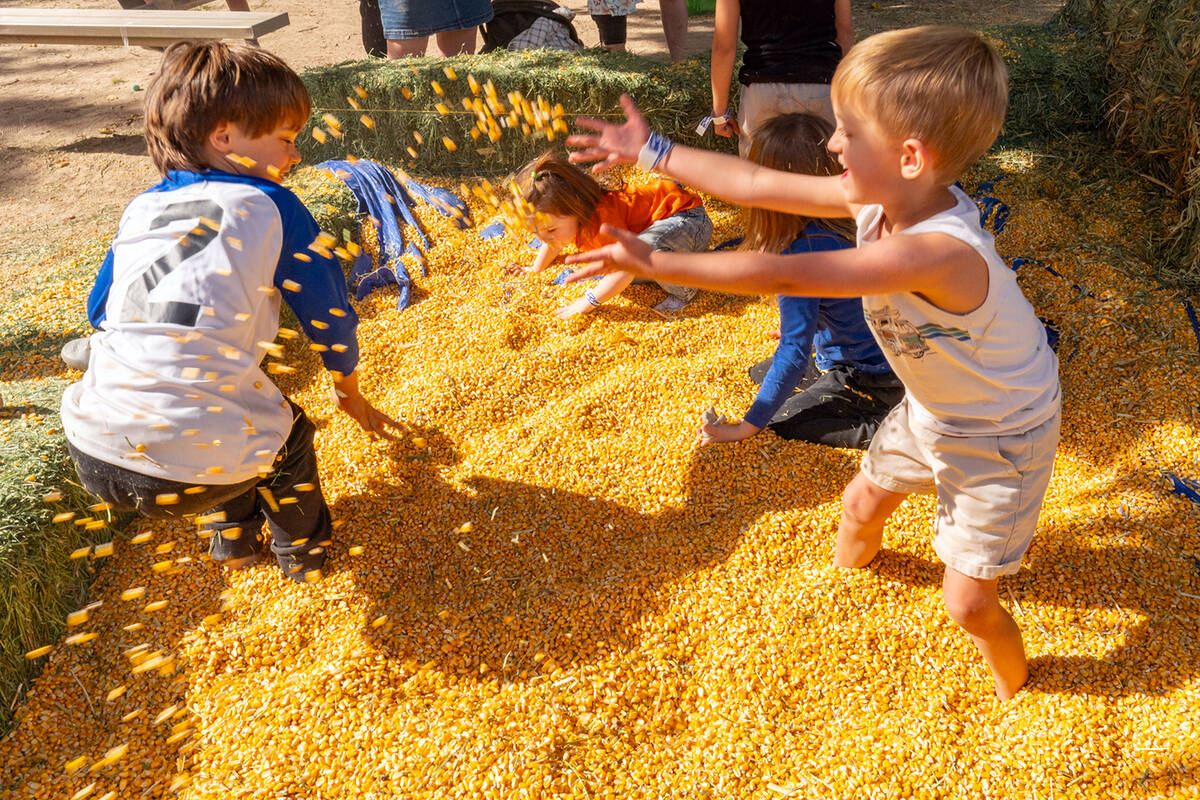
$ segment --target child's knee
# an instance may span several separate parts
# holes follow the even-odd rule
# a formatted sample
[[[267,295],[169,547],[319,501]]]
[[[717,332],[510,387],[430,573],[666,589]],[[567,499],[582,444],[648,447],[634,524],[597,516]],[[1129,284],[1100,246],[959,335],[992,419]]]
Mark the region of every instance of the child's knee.
[[[950,617],[961,627],[969,633],[976,635],[985,636],[996,628],[1003,620],[1005,613],[999,602],[994,583],[990,586],[969,581],[946,581],[943,585],[943,600]]]
[[[867,525],[889,515],[898,502],[893,499],[897,496],[877,486],[860,473],[846,488],[843,493],[843,514],[860,525]]]

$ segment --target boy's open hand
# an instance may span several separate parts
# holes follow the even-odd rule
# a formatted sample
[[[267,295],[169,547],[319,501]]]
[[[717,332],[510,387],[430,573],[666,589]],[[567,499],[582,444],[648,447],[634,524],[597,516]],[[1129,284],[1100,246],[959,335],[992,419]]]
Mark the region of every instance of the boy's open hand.
[[[595,134],[573,134],[566,139],[566,146],[584,148],[569,154],[569,162],[574,163],[598,162],[592,166],[592,171],[598,173],[616,165],[636,163],[638,155],[650,136],[650,129],[645,119],[638,111],[632,99],[626,94],[622,94],[620,102],[627,118],[624,124],[619,125],[592,118],[582,117],[575,120],[578,126],[592,130]]]
[[[395,420],[372,406],[359,391],[356,372],[334,380],[335,393],[339,407],[356,421],[368,435],[373,437],[377,435],[396,442],[399,438],[387,429],[389,425],[392,429],[400,429],[400,425]]]
[[[652,268],[650,257],[653,251],[650,245],[631,232],[605,224],[601,226],[600,233],[617,241],[592,251],[569,256],[564,260],[570,264],[584,264],[567,276],[564,283],[570,283],[622,270],[631,272],[639,276],[651,277]]]

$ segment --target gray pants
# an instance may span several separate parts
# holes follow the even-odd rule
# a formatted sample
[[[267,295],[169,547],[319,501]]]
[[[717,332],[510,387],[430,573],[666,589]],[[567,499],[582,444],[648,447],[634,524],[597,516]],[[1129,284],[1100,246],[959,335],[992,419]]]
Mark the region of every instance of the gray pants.
[[[650,245],[653,250],[668,252],[701,252],[708,249],[713,230],[713,225],[704,208],[700,207],[683,210],[669,217],[655,222],[639,234],[638,238]],[[699,290],[691,287],[655,282],[669,294],[689,302]],[[648,279],[638,278],[635,283],[653,282]]]

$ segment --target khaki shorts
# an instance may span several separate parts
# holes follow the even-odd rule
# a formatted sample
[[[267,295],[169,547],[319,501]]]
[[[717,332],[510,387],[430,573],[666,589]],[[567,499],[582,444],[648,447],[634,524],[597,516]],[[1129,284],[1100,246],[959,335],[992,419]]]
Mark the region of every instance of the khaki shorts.
[[[834,124],[829,84],[771,83],[740,85],[738,123],[742,133],[739,142],[740,157],[747,158],[753,134],[764,122],[777,115],[786,113],[807,112],[823,117]]]
[[[934,488],[938,497],[933,548],[944,564],[967,576],[986,580],[1017,572],[1036,528],[1040,508],[1050,479],[1060,431],[1061,412],[1057,409],[1050,419],[1025,433],[994,436],[948,436],[910,424],[908,398],[894,408],[875,434],[861,468],[866,477],[883,489],[903,494]]]

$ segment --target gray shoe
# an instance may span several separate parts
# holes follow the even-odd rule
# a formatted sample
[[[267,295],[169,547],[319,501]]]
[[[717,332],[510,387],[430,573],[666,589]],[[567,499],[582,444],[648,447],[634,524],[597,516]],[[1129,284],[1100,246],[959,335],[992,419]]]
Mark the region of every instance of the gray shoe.
[[[68,341],[61,350],[61,358],[69,367],[79,370],[87,370],[90,357],[90,339],[85,337]]]

